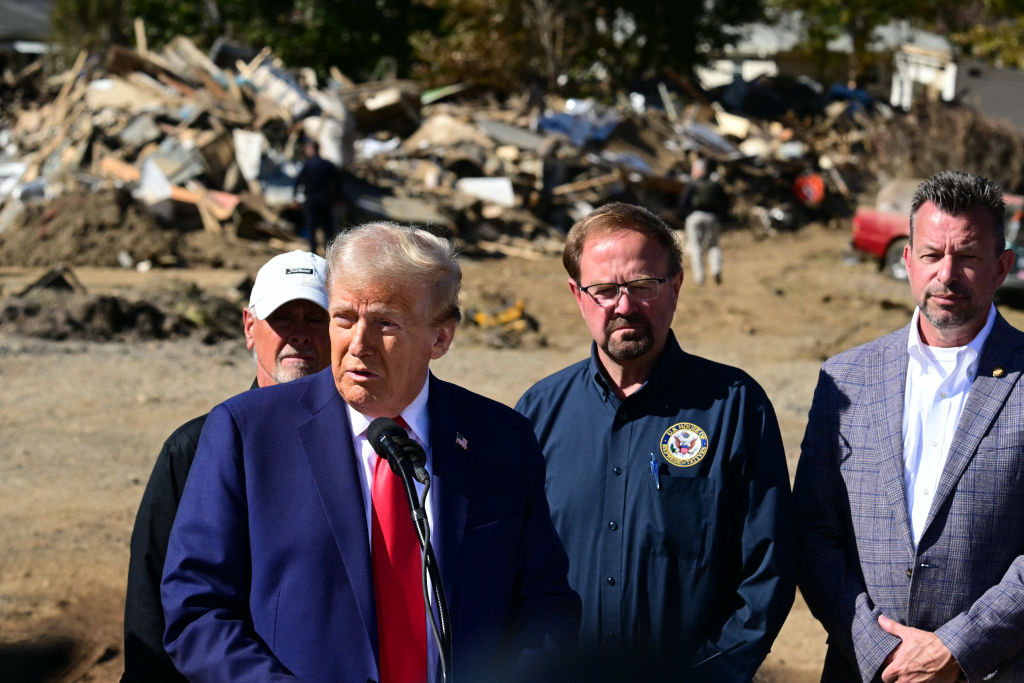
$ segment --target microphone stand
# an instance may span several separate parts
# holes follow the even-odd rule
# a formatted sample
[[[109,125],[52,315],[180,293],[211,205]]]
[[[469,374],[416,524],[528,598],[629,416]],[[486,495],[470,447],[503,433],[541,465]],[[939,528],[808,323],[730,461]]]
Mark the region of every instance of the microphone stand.
[[[417,499],[410,464],[416,457],[408,453],[405,457],[397,459],[402,483],[404,488],[421,549],[422,584],[427,615],[435,641],[438,647],[442,671],[442,680],[447,681],[451,663],[451,629],[448,605],[430,540],[430,529],[424,505],[430,485],[429,477],[425,480],[422,501]],[[436,621],[428,595],[427,584],[428,574],[432,586],[438,614]],[[407,451],[420,448],[414,440],[410,439],[403,449]]]

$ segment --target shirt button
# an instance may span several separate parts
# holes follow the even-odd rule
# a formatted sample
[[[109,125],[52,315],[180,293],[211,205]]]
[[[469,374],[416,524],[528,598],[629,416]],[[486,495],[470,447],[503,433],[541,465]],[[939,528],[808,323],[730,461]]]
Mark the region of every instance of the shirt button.
[[[615,521],[611,521],[608,525],[609,529],[613,531],[617,530],[618,526],[616,522]]]
[[[617,583],[614,577],[607,577],[607,582],[609,586],[613,586]]]
[[[617,475],[621,475],[622,471],[621,467],[615,466],[612,469],[613,473]]]
[[[911,578],[912,576],[912,568],[907,568],[906,571],[906,576],[907,578]]]

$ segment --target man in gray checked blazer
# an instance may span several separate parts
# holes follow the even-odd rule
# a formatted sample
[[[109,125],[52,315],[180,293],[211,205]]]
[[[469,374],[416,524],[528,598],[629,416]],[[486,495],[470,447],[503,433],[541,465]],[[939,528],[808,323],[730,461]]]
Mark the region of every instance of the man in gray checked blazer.
[[[918,186],[911,211],[911,239],[903,254],[917,308],[908,327],[832,358],[823,365],[813,400],[794,487],[800,522],[800,587],[808,605],[830,634],[822,681],[1024,681],[1024,385],[1024,334],[1007,324],[991,301],[1015,259],[1004,247],[1004,209],[1001,191],[983,178],[946,170]]]

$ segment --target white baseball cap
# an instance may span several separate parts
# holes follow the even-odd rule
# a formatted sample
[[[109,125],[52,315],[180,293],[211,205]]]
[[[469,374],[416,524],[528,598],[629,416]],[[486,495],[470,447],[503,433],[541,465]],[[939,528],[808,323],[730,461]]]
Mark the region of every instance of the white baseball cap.
[[[250,296],[249,307],[258,319],[264,320],[280,306],[292,300],[304,299],[317,304],[326,310],[329,306],[325,287],[327,264],[324,258],[307,251],[295,250],[273,257],[259,269]]]

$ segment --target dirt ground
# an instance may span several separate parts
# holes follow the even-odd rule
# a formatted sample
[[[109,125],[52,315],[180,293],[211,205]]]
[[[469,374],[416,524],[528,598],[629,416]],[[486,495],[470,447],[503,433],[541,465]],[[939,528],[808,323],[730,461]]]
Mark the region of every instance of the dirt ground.
[[[117,681],[122,667],[121,626],[130,531],[140,496],[162,441],[178,424],[248,386],[254,373],[239,330],[237,339],[204,345],[193,338],[142,342],[47,341],[18,335],[0,335],[0,548],[0,680],[41,681]],[[792,476],[818,366],[828,356],[903,325],[910,318],[911,302],[905,285],[882,278],[873,265],[847,259],[848,228],[811,226],[800,231],[767,237],[742,230],[725,234],[725,283],[720,286],[685,283],[673,328],[686,350],[743,367],[765,387],[778,412]],[[438,375],[510,404],[536,380],[586,355],[589,339],[565,284],[565,276],[556,257],[537,260],[510,259],[464,262],[467,302],[489,296],[524,297],[527,312],[537,319],[546,347],[498,350],[483,343],[478,335],[461,330],[450,353],[433,366]],[[145,298],[192,281],[210,293],[237,298],[236,285],[254,270],[221,268],[129,269],[78,267],[74,272],[90,292]],[[818,680],[826,636],[799,598],[759,677],[762,681],[799,683]],[[0,297],[16,292],[39,276],[44,268],[0,267]],[[1011,308],[1003,311],[1016,326],[1024,325],[1024,314]]]

